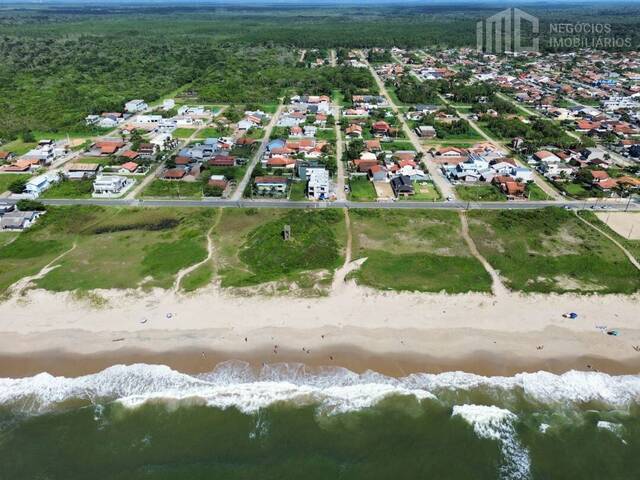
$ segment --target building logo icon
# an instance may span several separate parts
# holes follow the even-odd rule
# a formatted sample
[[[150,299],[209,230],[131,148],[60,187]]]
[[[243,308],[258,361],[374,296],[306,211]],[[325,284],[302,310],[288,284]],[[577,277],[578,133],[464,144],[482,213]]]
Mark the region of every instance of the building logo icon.
[[[477,50],[481,53],[506,53],[539,52],[539,19],[528,13],[516,8],[508,8],[476,24]],[[531,34],[531,41],[524,47],[523,40],[530,35],[522,35],[526,32]],[[523,24],[531,26],[523,31]]]

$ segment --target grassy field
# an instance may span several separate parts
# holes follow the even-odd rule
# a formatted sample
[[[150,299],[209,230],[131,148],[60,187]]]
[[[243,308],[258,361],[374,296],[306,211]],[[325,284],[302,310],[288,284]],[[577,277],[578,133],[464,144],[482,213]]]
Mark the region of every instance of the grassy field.
[[[457,194],[460,200],[467,201],[506,201],[507,197],[494,185],[457,185],[455,188]]]
[[[604,222],[599,219],[592,211],[580,211],[579,215],[586,220],[609,234],[625,247],[639,262],[640,260],[640,240],[629,239],[620,235],[612,229]],[[635,213],[632,215],[640,215],[640,213]]]
[[[4,291],[8,286],[24,276],[35,274],[60,254],[67,252],[58,262],[59,266],[37,281],[36,286],[55,291],[78,290],[84,291],[99,288],[171,287],[178,271],[202,260],[206,255],[206,244],[205,233],[211,223],[216,210],[210,209],[150,209],[87,207],[52,207],[34,227],[20,235],[14,242],[0,248],[0,291]]]
[[[336,136],[335,129],[333,128],[327,128],[323,129],[318,129],[316,133],[316,139],[321,140],[334,141],[336,140]]]
[[[395,151],[402,150],[415,151],[415,147],[413,145],[410,141],[400,141],[394,140],[396,141],[385,142],[381,142],[381,147],[386,151]]]
[[[481,253],[500,273],[510,288],[527,292],[578,292],[629,293],[637,291],[640,286],[640,273],[633,267],[625,256],[610,240],[581,222],[572,212],[556,208],[549,208],[542,210],[520,211],[513,210],[493,211],[470,211],[470,232]]]
[[[181,139],[185,139],[190,137],[198,130],[195,128],[176,128],[172,133],[173,137]]]
[[[29,179],[32,176],[28,174],[12,174],[6,173],[8,174],[0,174],[0,193],[4,193],[4,192],[8,191],[10,185],[15,181],[21,178]]]
[[[343,262],[343,247],[346,236],[342,211],[336,210],[310,211],[267,209],[223,209],[221,219],[215,234],[217,271],[223,287],[247,287],[275,281],[284,292],[294,289],[290,285],[308,292],[319,293],[330,284],[333,271]],[[291,225],[291,240],[283,240],[282,231],[285,225]]]
[[[41,196],[41,198],[57,199],[68,198],[90,198],[93,191],[93,180],[83,180],[75,181],[65,180],[53,186],[44,192]]]
[[[307,200],[306,193],[306,182],[299,181],[301,182],[294,182],[291,184],[290,193],[289,199],[291,200],[298,201]]]
[[[189,182],[155,179],[146,187],[142,193],[142,197],[182,198],[201,198],[203,195],[203,186],[201,182]]]
[[[411,196],[407,197],[398,197],[402,201],[423,201],[432,202],[437,201],[441,198],[439,192],[433,183],[429,182],[413,182],[413,185],[415,194]]]
[[[550,196],[545,192],[537,185],[535,183],[531,183],[527,185],[525,193],[528,199],[533,201],[540,200],[554,200],[554,198]]]
[[[470,291],[489,292],[491,285],[491,279],[482,266],[471,254],[460,232],[461,226],[458,214],[451,211],[391,210],[350,210],[353,241],[353,258],[368,258],[361,267],[351,275],[359,283],[381,289],[436,292],[460,293]]]
[[[349,180],[350,193],[349,191],[349,199],[352,201],[375,201],[377,197],[373,184],[369,181],[367,177],[354,177]]]
[[[202,129],[197,133],[197,138],[204,138],[202,139],[211,138],[218,138],[222,137],[227,136],[232,133],[230,129],[226,128],[207,127]]]
[[[37,142],[25,142],[20,139],[16,139],[2,146],[2,150],[5,151],[12,152],[18,155],[22,155],[26,153],[30,150],[37,146]]]

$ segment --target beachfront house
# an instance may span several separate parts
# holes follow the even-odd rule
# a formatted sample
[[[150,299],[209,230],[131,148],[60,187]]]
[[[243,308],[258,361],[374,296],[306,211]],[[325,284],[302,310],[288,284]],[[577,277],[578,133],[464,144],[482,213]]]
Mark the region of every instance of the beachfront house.
[[[113,196],[119,196],[135,182],[129,180],[125,177],[116,175],[102,175],[97,177],[93,183],[93,196],[104,196],[108,197]]]

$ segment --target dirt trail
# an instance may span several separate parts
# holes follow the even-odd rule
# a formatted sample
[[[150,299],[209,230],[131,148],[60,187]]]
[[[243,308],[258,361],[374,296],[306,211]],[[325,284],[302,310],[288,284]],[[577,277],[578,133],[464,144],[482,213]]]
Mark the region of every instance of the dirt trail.
[[[640,262],[620,243],[616,239],[606,232],[588,221],[580,216],[577,211],[575,213],[578,219],[603,235],[616,245],[627,257],[632,264],[640,271]]]
[[[212,260],[215,249],[213,242],[212,235],[213,232],[217,227],[221,219],[222,212],[219,208],[216,219],[206,234],[207,242],[207,254],[206,258],[199,262],[183,269],[178,272],[174,285],[173,290],[176,294],[180,289],[181,283],[184,278],[198,268]]]
[[[459,214],[461,222],[461,233],[469,248],[472,254],[483,266],[492,279],[492,292],[494,296],[500,296],[507,295],[509,292],[502,282],[498,273],[481,254],[477,248],[475,243],[469,233],[468,222],[466,212],[460,211]]]
[[[12,296],[15,294],[20,294],[24,290],[29,287],[30,283],[40,279],[59,266],[60,265],[56,263],[76,248],[76,242],[74,242],[71,248],[57,256],[34,275],[24,277],[20,279],[11,286],[8,291],[8,296]]]
[[[343,209],[345,220],[345,224],[347,235],[344,264],[340,268],[335,271],[332,286],[332,292],[337,292],[344,283],[348,274],[352,271],[360,267],[366,260],[366,258],[362,258],[354,261],[352,261],[352,236],[350,218],[348,209]]]

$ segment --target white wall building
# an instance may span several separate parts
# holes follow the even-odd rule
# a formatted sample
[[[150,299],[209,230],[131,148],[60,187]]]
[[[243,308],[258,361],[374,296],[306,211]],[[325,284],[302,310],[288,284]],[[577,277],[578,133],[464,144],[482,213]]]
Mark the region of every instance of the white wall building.
[[[135,99],[130,101],[125,104],[125,111],[129,112],[130,113],[137,113],[146,110],[148,107],[147,103],[144,100],[140,99]]]

